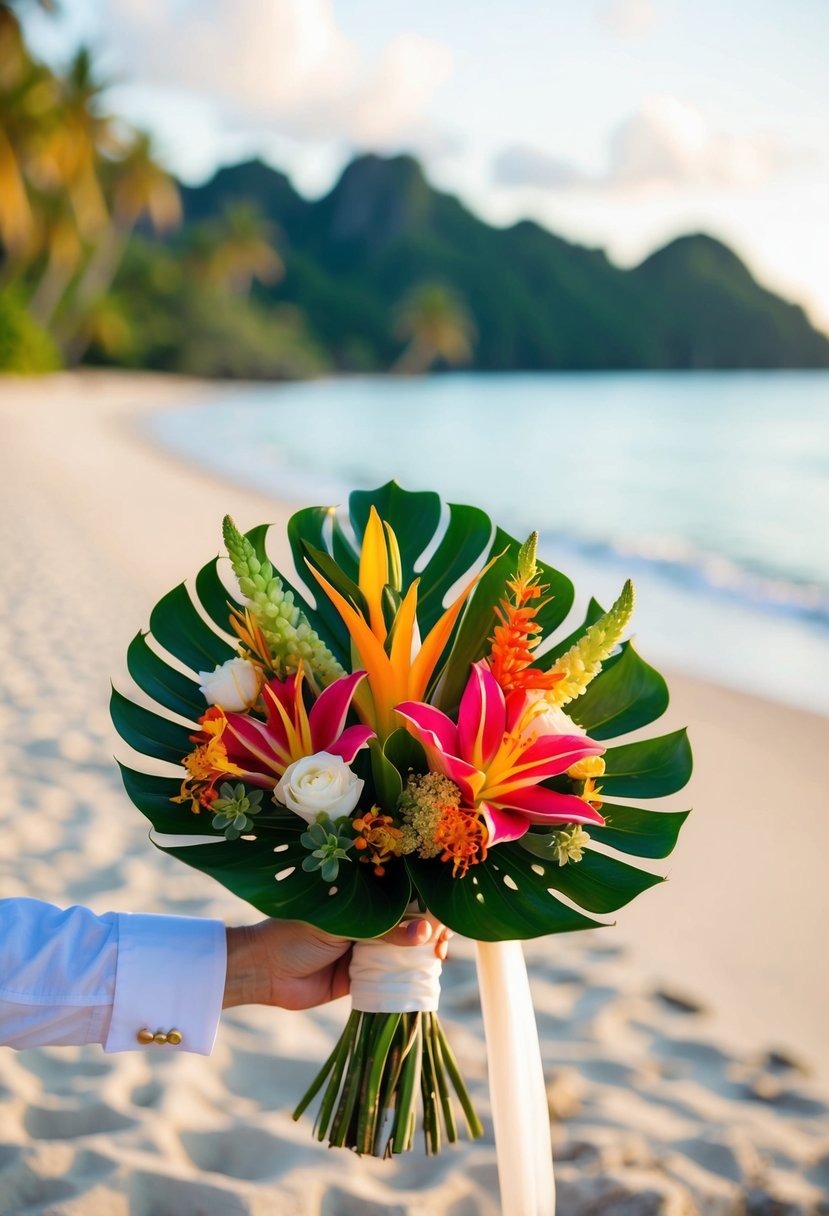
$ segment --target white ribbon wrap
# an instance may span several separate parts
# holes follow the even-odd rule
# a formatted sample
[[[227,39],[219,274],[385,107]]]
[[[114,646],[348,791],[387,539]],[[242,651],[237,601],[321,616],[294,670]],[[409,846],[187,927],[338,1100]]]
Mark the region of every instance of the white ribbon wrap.
[[[430,941],[422,946],[394,946],[380,938],[354,942],[350,970],[352,1008],[364,1012],[437,1012],[440,990],[441,960],[436,957],[434,942]]]
[[[548,1107],[535,1015],[520,941],[477,943],[477,966],[487,1051],[489,1082],[496,1146],[502,1216],[555,1216],[555,1193]]]

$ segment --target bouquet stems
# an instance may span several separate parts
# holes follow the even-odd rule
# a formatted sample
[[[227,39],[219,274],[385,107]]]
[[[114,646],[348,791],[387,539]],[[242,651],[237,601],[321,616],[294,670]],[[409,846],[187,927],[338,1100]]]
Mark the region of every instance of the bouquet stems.
[[[323,1091],[316,1122],[316,1137],[334,1147],[347,1147],[360,1154],[384,1157],[412,1149],[416,1129],[418,1093],[422,1102],[422,1126],[427,1154],[439,1153],[444,1138],[451,1144],[459,1139],[452,1098],[453,1090],[471,1138],[477,1138],[483,1130],[439,1021],[434,1012],[364,1012],[353,1010],[337,1045],[292,1115],[297,1120],[319,1093]]]

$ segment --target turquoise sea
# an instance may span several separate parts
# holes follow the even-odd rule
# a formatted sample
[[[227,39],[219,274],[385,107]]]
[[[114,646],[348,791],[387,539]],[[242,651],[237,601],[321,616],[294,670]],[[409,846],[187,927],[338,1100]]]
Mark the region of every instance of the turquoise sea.
[[[644,657],[708,679],[829,714],[829,373],[447,374],[421,379],[377,378],[320,381],[293,385],[228,387],[219,401],[161,412],[148,423],[156,440],[217,472],[302,504],[343,502],[350,488],[374,486],[393,477],[408,489],[434,488],[451,500],[479,504],[515,536],[539,529],[542,555],[574,578],[582,605],[591,594],[607,605],[630,574],[639,594],[634,626]]]

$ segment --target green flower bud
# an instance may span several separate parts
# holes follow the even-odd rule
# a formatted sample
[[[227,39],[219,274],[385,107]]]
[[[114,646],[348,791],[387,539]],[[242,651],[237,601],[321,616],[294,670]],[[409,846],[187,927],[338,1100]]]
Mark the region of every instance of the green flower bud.
[[[252,615],[261,629],[282,677],[296,671],[300,660],[305,660],[321,684],[326,685],[344,674],[343,669],[313,629],[307,619],[295,603],[293,592],[283,589],[283,584],[268,560],[259,558],[250,541],[238,529],[230,517],[226,516],[223,522],[223,535],[227,551],[242,594],[248,602]]]

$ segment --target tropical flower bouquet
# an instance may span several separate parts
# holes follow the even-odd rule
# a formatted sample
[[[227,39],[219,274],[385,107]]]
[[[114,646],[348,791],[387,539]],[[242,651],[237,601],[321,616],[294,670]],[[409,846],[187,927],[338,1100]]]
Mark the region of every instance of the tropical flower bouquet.
[[[687,812],[646,809],[635,802],[676,792],[690,777],[691,757],[684,731],[610,746],[608,740],[650,724],[668,705],[666,684],[624,638],[635,598],[629,582],[607,612],[591,601],[585,620],[565,636],[559,631],[574,602],[570,580],[537,558],[535,534],[520,545],[473,506],[445,505],[434,493],[410,493],[393,484],[351,494],[347,519],[324,507],[300,510],[287,526],[295,571],[278,573],[267,556],[265,525],[243,535],[225,519],[226,560],[216,559],[160,600],[127,652],[130,673],[155,710],[114,691],[111,712],[120,736],[138,752],[183,767],[176,776],[157,776],[121,765],[127,792],[152,824],[155,844],[215,878],[269,916],[301,920],[355,940],[351,1014],[341,1038],[296,1113],[318,1098],[317,1135],[329,1143],[380,1156],[412,1147],[419,1097],[427,1152],[457,1138],[458,1108],[472,1137],[482,1130],[437,1015],[440,964],[430,947],[398,950],[378,939],[417,906],[478,943],[486,1031],[513,1037],[489,1055],[530,1074],[534,1023],[517,959],[486,945],[591,927],[661,879],[621,857],[667,857]],[[502,1074],[493,1098],[497,1135],[512,1079]]]

